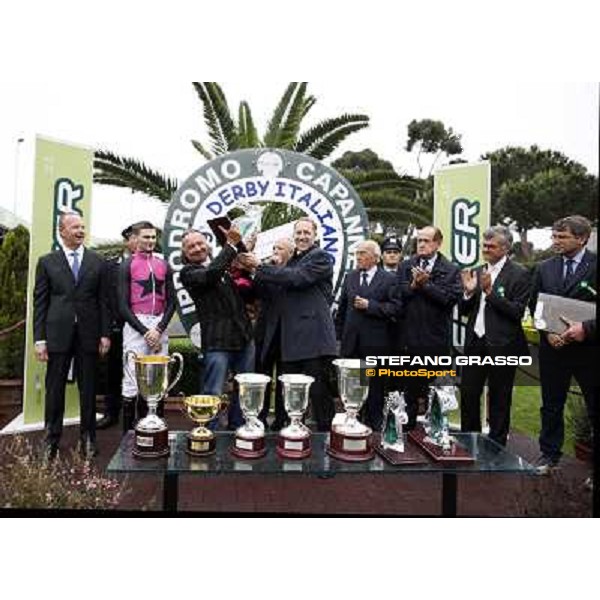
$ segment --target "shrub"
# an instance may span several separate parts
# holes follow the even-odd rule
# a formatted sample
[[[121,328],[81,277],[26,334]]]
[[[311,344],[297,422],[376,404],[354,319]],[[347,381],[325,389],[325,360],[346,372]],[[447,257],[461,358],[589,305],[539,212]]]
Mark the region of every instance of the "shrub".
[[[200,393],[200,366],[198,357],[199,353],[188,338],[174,338],[169,341],[169,353],[179,352],[184,357],[184,371],[180,381],[171,392],[169,396],[175,396],[182,393],[186,396],[196,395]]]
[[[21,436],[16,436],[4,445],[2,461],[0,465],[0,508],[23,509],[42,509],[99,510],[116,508],[121,497],[122,486],[117,480],[103,476],[90,464],[74,452],[65,459],[58,457],[55,461],[47,463],[37,455],[31,443]]]
[[[6,235],[0,250],[0,332],[8,329],[24,320],[26,316],[29,242],[29,234],[26,228],[19,226]],[[0,378],[19,379],[23,377],[25,338],[25,327],[23,326],[4,337],[0,338]]]

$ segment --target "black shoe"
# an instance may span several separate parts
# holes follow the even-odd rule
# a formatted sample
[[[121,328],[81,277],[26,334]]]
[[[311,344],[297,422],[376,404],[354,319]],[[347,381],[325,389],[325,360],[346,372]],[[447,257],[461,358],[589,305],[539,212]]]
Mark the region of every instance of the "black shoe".
[[[80,440],[78,447],[78,450],[81,456],[86,460],[90,460],[96,457],[99,453],[95,442],[92,442],[89,440],[86,441]]]
[[[58,445],[53,444],[49,444],[45,446],[43,454],[43,462],[48,463],[53,462],[57,458],[59,449]]]
[[[117,424],[119,420],[117,416],[106,413],[96,424],[96,430],[104,430],[109,428]]]
[[[538,459],[538,460],[535,466],[536,468],[536,473],[539,475],[545,476],[550,474],[555,471],[559,468],[559,460],[543,455]]]

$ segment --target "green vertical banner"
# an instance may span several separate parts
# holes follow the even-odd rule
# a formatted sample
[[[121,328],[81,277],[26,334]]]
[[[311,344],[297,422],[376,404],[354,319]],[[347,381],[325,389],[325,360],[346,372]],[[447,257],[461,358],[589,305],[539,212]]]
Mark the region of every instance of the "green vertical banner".
[[[434,196],[434,224],[444,232],[444,243],[441,250],[447,258],[462,269],[477,267],[481,262],[481,235],[490,226],[491,216],[491,165],[488,161],[482,163],[452,166],[441,169],[435,173]],[[453,337],[454,345],[461,348],[464,344],[464,329],[461,325],[456,310]]]
[[[24,425],[44,423],[44,409],[46,365],[38,362],[35,357],[33,334],[33,295],[35,284],[35,275],[38,259],[49,252],[59,248],[58,220],[61,214],[67,212],[76,212],[83,217],[88,233],[91,214],[91,200],[93,176],[93,150],[37,137],[36,144],[34,193],[29,265],[27,309],[27,325],[24,390]],[[70,419],[79,417],[79,397],[75,383],[69,383],[67,387],[65,417]]]

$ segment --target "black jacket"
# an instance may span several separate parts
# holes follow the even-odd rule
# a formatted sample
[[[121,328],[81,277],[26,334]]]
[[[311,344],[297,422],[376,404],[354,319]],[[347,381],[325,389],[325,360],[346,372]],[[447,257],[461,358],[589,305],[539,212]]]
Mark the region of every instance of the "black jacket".
[[[379,268],[368,287],[361,286],[361,273],[357,270],[348,273],[344,282],[336,319],[336,326],[338,337],[341,341],[341,355],[345,357],[356,357],[360,350],[387,353],[392,352],[394,325],[402,307],[400,294],[396,284],[398,278],[393,274]],[[369,308],[365,311],[355,309],[353,305],[356,295],[369,300]]]
[[[264,327],[263,354],[268,353],[275,336],[280,330],[281,340],[281,353],[284,363],[336,355],[335,327],[330,308],[333,300],[332,293],[333,261],[327,253],[315,246],[305,253],[293,257],[285,267],[273,266],[263,266],[258,269],[255,280],[259,293],[264,297],[265,290],[277,296],[276,301],[271,303],[272,312],[264,314]]]
[[[531,289],[531,277],[527,269],[516,263],[508,260],[497,277],[491,293],[487,296],[484,314],[485,323],[486,343],[490,348],[505,351],[512,349],[520,353],[527,353],[528,347],[526,339],[522,326],[522,321],[529,298]],[[467,300],[463,297],[459,304],[460,314],[468,316],[465,344],[466,348],[476,342],[476,335],[474,331],[482,293],[479,287],[472,297]],[[481,271],[480,267],[477,272]]]
[[[49,353],[64,353],[69,350],[76,323],[82,350],[91,353],[97,352],[100,338],[110,336],[110,316],[107,297],[107,273],[105,263],[102,257],[92,251],[85,249],[80,269],[78,282],[75,281],[66,256],[62,250],[55,251],[40,258],[37,265],[34,295],[34,341],[46,341]]]
[[[227,244],[216,259],[207,267],[196,265],[185,265],[181,272],[181,282],[194,300],[201,328],[203,351],[241,351],[252,339],[252,326],[245,309],[244,303],[229,273],[229,268],[237,254],[236,250]]]
[[[431,272],[429,282],[420,289],[412,290],[410,286],[412,279],[411,269],[419,264],[419,259],[414,257],[402,263],[399,278],[403,307],[403,342],[408,350],[426,352],[434,350],[444,352],[449,350],[451,343],[451,326],[453,309],[462,295],[462,286],[459,268],[447,260],[442,254],[439,254]]]
[[[563,283],[564,261],[562,256],[556,256],[540,263],[534,272],[531,298],[529,303],[531,314],[535,314],[535,310],[539,294],[543,293],[590,302],[595,302],[596,298],[590,288],[597,290],[597,256],[586,250],[569,286],[565,288]],[[541,335],[541,345],[544,350],[555,352],[563,356],[567,356],[571,353],[576,351],[581,344],[570,345],[558,351],[552,350],[548,343],[545,335]],[[586,340],[583,345],[591,345],[594,340]]]

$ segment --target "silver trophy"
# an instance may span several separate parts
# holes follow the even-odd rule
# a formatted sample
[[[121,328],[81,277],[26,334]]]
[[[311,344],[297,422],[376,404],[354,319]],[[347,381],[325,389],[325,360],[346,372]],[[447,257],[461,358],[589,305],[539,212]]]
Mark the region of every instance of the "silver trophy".
[[[260,374],[241,374],[234,377],[239,385],[239,396],[240,406],[246,421],[244,425],[236,431],[235,444],[231,452],[239,458],[252,459],[261,458],[266,454],[265,431],[263,423],[258,419],[258,415],[263,406],[266,387],[272,381],[270,377]]]
[[[371,429],[359,421],[357,416],[368,395],[369,387],[362,373],[360,359],[339,359],[332,362],[337,369],[340,396],[346,412],[344,423],[334,424],[331,431],[330,442],[328,449],[329,454],[343,461],[356,462],[362,462],[370,460],[374,457],[373,440],[373,433]]]
[[[311,453],[311,431],[302,422],[302,418],[308,407],[310,386],[314,383],[314,378],[306,375],[287,374],[278,378],[282,383],[285,408],[291,420],[291,424],[279,433],[277,451],[279,456],[286,459],[303,459],[309,457]]]
[[[384,449],[401,453],[405,453],[405,448],[403,426],[407,424],[409,419],[406,410],[406,403],[404,393],[393,392],[388,395],[384,406],[383,421],[383,426],[381,444]]]
[[[427,436],[426,440],[441,448],[446,452],[451,450],[452,446],[452,440],[449,433],[449,428],[448,413],[458,408],[458,403],[454,386],[434,386],[430,389],[428,409],[425,419],[425,432]]]
[[[182,376],[184,364],[182,354],[175,353],[171,356],[162,356],[156,355],[140,356],[129,350],[126,354],[125,368],[130,372],[129,361],[133,361],[135,368],[135,379],[137,383],[139,393],[148,404],[148,415],[137,423],[135,429],[135,442],[133,454],[141,458],[154,458],[167,456],[169,452],[168,427],[165,421],[156,414],[158,404],[178,382]],[[179,369],[173,381],[169,384],[169,367],[177,361],[179,362]]]

